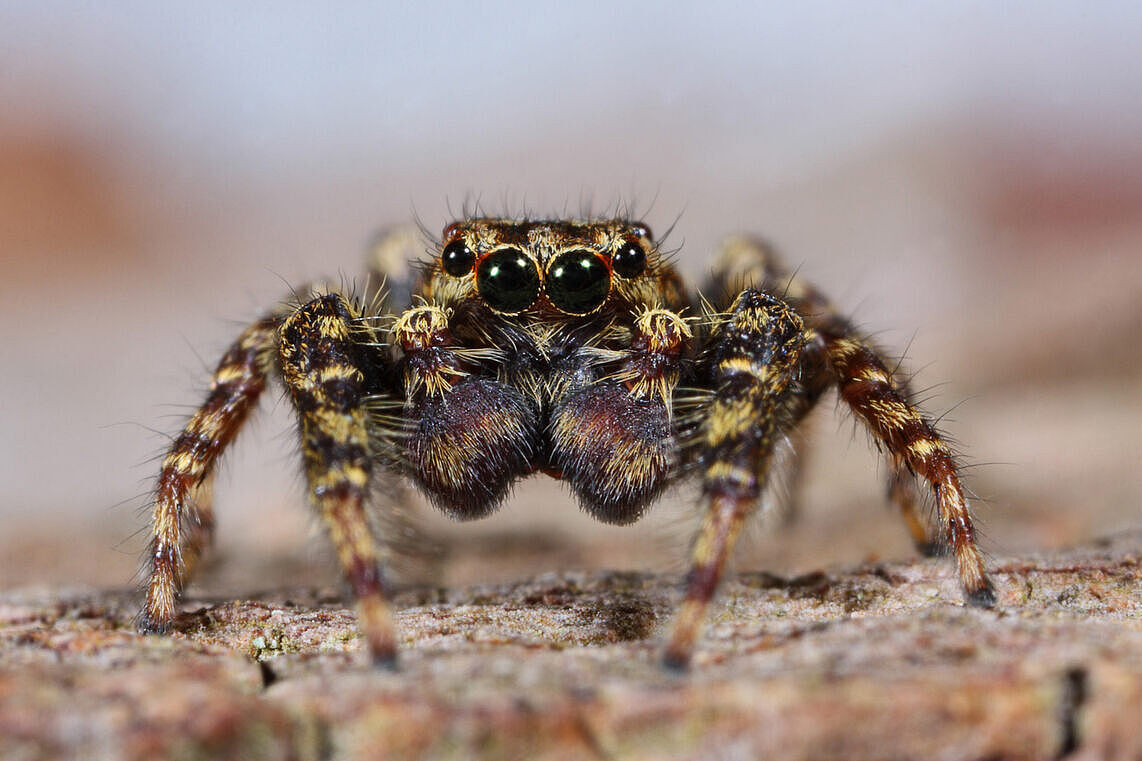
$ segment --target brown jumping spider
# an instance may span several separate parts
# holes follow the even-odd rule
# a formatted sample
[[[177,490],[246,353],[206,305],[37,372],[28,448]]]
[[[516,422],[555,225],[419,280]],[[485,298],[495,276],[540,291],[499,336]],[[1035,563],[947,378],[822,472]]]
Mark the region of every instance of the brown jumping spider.
[[[191,418],[163,461],[155,495],[150,578],[141,629],[167,631],[175,619],[177,595],[213,530],[208,484],[216,462],[243,424],[272,374],[282,380],[296,411],[310,497],[321,515],[358,604],[361,628],[374,661],[395,665],[396,633],[377,541],[365,510],[371,485],[381,473],[396,473],[414,483],[438,509],[459,520],[486,516],[498,507],[516,480],[540,471],[564,481],[587,513],[610,524],[635,522],[667,487],[690,475],[701,483],[705,517],[694,543],[686,592],[664,655],[666,665],[683,669],[691,658],[707,608],[741,528],[765,488],[775,447],[833,386],[890,457],[890,493],[922,550],[946,543],[955,557],[966,601],[983,607],[994,604],[952,452],[879,351],[813,287],[781,268],[769,248],[750,238],[727,242],[698,301],[665,259],[646,225],[622,219],[585,221],[467,218],[447,226],[415,280],[394,278],[378,260],[372,267],[408,300],[391,310],[392,291],[357,300],[331,290],[313,289],[305,299],[271,311],[244,331],[221,358],[205,403]],[[916,508],[919,494],[915,475],[934,492],[943,538],[934,542]]]

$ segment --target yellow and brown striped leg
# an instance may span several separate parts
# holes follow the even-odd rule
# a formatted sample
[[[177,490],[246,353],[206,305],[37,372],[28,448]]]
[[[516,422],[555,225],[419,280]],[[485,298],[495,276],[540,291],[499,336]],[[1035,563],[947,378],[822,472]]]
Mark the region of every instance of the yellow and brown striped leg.
[[[794,308],[808,326],[819,311],[830,309],[826,300],[805,281],[787,268],[772,245],[756,236],[732,236],[722,241],[703,293],[716,294],[714,307],[724,310],[731,299],[746,288],[754,288],[776,296]],[[783,413],[789,421],[789,430],[795,429],[816,406],[824,392],[833,386],[833,379],[817,371],[827,369],[823,343],[813,334],[809,334],[802,355],[802,376],[799,394],[789,396]],[[804,488],[805,462],[812,438],[803,434],[785,472],[788,504],[784,506],[783,524],[794,524],[799,516]]]
[[[961,582],[967,602],[979,606],[992,606],[995,601],[994,591],[984,569],[981,555],[976,545],[972,517],[961,485],[955,460],[950,448],[920,411],[910,403],[877,353],[867,344],[851,335],[827,338],[828,355],[842,398],[866,424],[891,457],[932,486],[948,545],[957,562]]]
[[[352,306],[342,297],[332,294],[315,298],[283,321],[278,355],[283,379],[299,416],[300,436],[310,496],[325,524],[343,570],[357,600],[361,630],[375,665],[395,668],[396,658],[395,628],[381,565],[379,547],[364,509],[374,460],[370,447],[364,403],[368,359],[362,355],[370,338],[354,334],[366,330]]]
[[[916,479],[904,459],[898,456],[892,456],[887,488],[887,496],[890,502],[897,507],[908,530],[914,546],[924,556],[935,557],[947,554],[948,546],[932,534],[930,523],[922,506],[923,498],[917,486]],[[906,392],[902,392],[902,398],[910,398]]]
[[[791,400],[789,413],[795,425],[799,424],[826,391],[838,382],[829,358],[829,348],[836,339],[822,335],[821,330],[833,331],[833,335],[853,336],[853,340],[860,341],[846,321],[832,312],[825,318],[805,319],[809,326],[802,365],[802,392]],[[944,546],[933,534],[922,505],[922,499],[917,489],[916,479],[905,458],[890,450],[886,497],[898,510],[908,530],[915,547],[925,556],[942,555]],[[906,401],[912,398],[907,382],[884,368],[884,375],[900,399]],[[811,326],[814,321],[821,327]]]
[[[159,632],[168,630],[174,618],[177,597],[197,558],[210,539],[213,527],[213,512],[210,505],[210,482],[216,462],[243,424],[265,386],[268,372],[272,364],[280,316],[272,313],[248,327],[225,353],[214,372],[210,390],[205,402],[193,415],[163,460],[156,488],[152,519],[153,535],[150,547],[150,573],[145,604],[138,623],[143,632]]]
[[[703,467],[703,495],[710,503],[693,548],[685,595],[663,658],[667,668],[686,669],[702,627],[707,608],[715,592],[746,518],[753,511],[767,482],[767,472],[777,440],[786,428],[780,411],[799,363],[804,336],[803,320],[786,304],[758,290],[743,290],[711,336],[711,347],[707,360],[715,396],[702,427],[699,459]]]
[[[733,292],[737,289],[754,286],[780,297],[796,309],[810,331],[804,352],[802,381],[803,393],[792,399],[790,412],[794,426],[809,413],[824,392],[833,386],[835,381],[828,362],[828,341],[847,336],[862,341],[849,321],[837,312],[829,300],[807,280],[787,268],[771,245],[759,239],[747,236],[739,236],[725,240],[717,258],[709,287],[712,292]],[[891,455],[887,480],[887,497],[899,512],[917,549],[926,556],[941,554],[944,546],[931,532],[913,474],[905,458]],[[907,379],[891,372],[891,381],[902,399],[913,399]],[[795,501],[790,512],[797,509]]]

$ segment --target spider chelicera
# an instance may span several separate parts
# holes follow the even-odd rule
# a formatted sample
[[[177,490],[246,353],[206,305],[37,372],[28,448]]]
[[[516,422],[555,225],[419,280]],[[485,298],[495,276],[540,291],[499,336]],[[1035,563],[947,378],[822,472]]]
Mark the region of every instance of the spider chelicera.
[[[213,530],[208,484],[218,459],[242,426],[271,377],[281,379],[296,412],[310,498],[326,526],[358,605],[361,629],[376,664],[395,665],[397,641],[379,545],[365,508],[371,485],[383,473],[397,474],[417,486],[437,508],[456,519],[481,518],[496,509],[518,479],[540,471],[563,480],[586,512],[606,523],[635,522],[666,488],[688,476],[700,482],[704,518],[693,545],[684,598],[663,656],[668,667],[686,668],[735,540],[766,486],[775,447],[833,387],[890,459],[890,496],[900,509],[919,548],[949,547],[968,603],[990,607],[995,597],[974,540],[972,521],[952,450],[913,402],[906,383],[875,348],[812,287],[783,269],[767,245],[738,237],[726,242],[699,300],[665,260],[647,225],[628,220],[534,220],[477,217],[449,224],[416,275],[394,275],[393,256],[374,255],[374,274],[388,277],[389,289],[358,300],[330,289],[316,289],[252,323],[227,350],[214,373],[210,393],[164,458],[155,494],[149,582],[140,626],[145,631],[166,631],[173,625],[180,589]],[[918,479],[933,491],[941,530],[932,535],[918,513]],[[408,250],[396,237],[374,251]]]

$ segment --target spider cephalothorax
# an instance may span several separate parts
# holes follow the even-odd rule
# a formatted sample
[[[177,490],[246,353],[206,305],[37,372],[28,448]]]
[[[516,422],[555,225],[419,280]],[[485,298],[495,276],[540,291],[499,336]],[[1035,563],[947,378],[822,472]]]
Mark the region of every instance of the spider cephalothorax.
[[[781,269],[768,247],[750,238],[727,241],[700,301],[686,290],[644,224],[625,220],[523,220],[471,218],[448,225],[416,280],[390,283],[412,301],[395,312],[382,292],[360,303],[335,291],[315,289],[307,300],[273,310],[246,330],[221,359],[208,397],[163,461],[156,493],[150,581],[141,624],[146,631],[165,630],[174,621],[177,593],[213,528],[207,488],[217,458],[234,437],[271,375],[281,379],[296,410],[310,496],[322,516],[359,605],[362,627],[374,660],[395,662],[396,640],[376,538],[364,508],[371,484],[381,472],[396,473],[418,486],[435,506],[456,519],[479,518],[496,509],[516,481],[538,471],[564,480],[586,512],[607,523],[636,521],[665,488],[689,475],[701,482],[705,518],[695,542],[685,599],[666,651],[666,663],[680,668],[690,660],[703,617],[741,528],[763,492],[776,445],[834,387],[891,459],[890,494],[902,511],[917,545],[926,550],[938,546],[918,514],[914,474],[929,484],[935,496],[944,541],[954,554],[967,601],[990,606],[995,598],[983,568],[952,452],[925,416],[910,401],[906,385],[868,342],[810,286]]]

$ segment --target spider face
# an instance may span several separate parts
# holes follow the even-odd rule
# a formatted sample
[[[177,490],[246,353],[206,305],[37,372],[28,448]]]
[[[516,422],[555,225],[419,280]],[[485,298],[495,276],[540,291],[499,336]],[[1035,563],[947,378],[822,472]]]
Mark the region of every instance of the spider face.
[[[497,507],[517,480],[538,471],[564,479],[585,511],[605,522],[634,522],[669,483],[683,460],[680,428],[671,423],[675,408],[687,404],[672,393],[691,358],[683,352],[692,332],[682,313],[690,304],[676,275],[662,261],[646,224],[628,221],[511,220],[480,218],[449,224],[418,289],[426,302],[399,315],[391,336],[399,351],[391,363],[404,384],[395,401],[381,393],[380,405],[399,402],[403,415],[399,427],[377,430],[378,450],[446,513],[457,519],[481,518]]]
[[[530,312],[584,317],[603,308],[614,290],[624,291],[624,283],[645,274],[649,251],[653,251],[650,230],[643,224],[618,220],[602,223],[563,221],[518,221],[495,219],[476,219],[450,224],[444,231],[439,265],[442,275],[458,280],[457,288],[471,287],[480,300],[495,314],[507,316]]]
[[[217,459],[239,430],[269,380],[280,379],[295,410],[311,500],[324,520],[358,604],[367,647],[377,663],[395,664],[396,639],[378,546],[365,510],[378,472],[390,472],[415,484],[435,506],[459,520],[483,517],[498,506],[517,480],[541,472],[561,479],[585,511],[607,523],[636,521],[666,488],[689,477],[701,484],[704,521],[693,546],[685,598],[664,656],[667,666],[685,667],[696,644],[702,619],[742,526],[767,486],[775,449],[830,389],[834,389],[889,456],[891,493],[921,549],[935,545],[917,510],[916,476],[931,488],[968,603],[990,605],[995,599],[979,555],[953,454],[880,353],[811,286],[783,269],[765,244],[742,238],[727,241],[700,298],[684,286],[643,224],[628,220],[521,220],[470,218],[447,225],[414,283],[395,279],[396,291],[411,294],[410,303],[390,306],[382,295],[360,302],[332,291],[315,291],[310,300],[270,311],[240,335],[216,368],[209,397],[188,423],[163,462],[155,493],[150,584],[140,624],[145,631],[164,631],[175,621],[177,594],[214,526],[208,487]],[[375,274],[391,275],[378,258]]]

